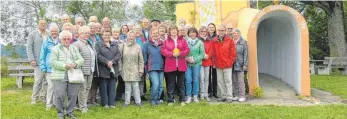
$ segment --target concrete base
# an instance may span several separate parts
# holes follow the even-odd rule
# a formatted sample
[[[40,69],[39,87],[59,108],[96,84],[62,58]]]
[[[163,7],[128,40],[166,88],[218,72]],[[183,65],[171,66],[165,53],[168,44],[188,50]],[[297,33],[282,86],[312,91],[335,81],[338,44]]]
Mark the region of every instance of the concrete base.
[[[283,81],[282,80],[268,74],[259,74],[259,84],[262,89],[263,89],[264,93],[263,98],[275,98],[290,99],[297,98],[297,91],[294,90],[291,86],[287,84]]]

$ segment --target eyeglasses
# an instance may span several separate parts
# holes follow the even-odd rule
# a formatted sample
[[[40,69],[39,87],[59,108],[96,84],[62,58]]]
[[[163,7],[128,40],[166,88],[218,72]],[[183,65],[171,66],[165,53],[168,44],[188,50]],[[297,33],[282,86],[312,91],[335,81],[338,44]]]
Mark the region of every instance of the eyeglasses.
[[[202,32],[207,32],[205,31],[199,31]]]
[[[224,30],[217,30],[220,32],[226,31]]]
[[[226,28],[229,30],[233,30],[233,28]]]
[[[63,40],[70,40],[70,38],[63,38]]]

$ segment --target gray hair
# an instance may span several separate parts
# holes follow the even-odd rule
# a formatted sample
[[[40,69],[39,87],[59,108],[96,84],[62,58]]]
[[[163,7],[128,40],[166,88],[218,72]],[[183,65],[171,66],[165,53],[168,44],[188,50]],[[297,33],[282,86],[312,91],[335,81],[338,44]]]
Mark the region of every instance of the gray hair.
[[[79,34],[86,31],[90,31],[90,28],[87,26],[83,26],[79,28],[78,31]]]
[[[95,27],[96,25],[97,24],[93,22],[89,22],[87,26],[91,28],[91,27]]]
[[[127,34],[128,38],[129,37],[131,33],[136,34],[135,30],[130,30]]]
[[[112,28],[112,33],[116,32],[120,32],[120,28],[116,27],[114,28]]]
[[[61,39],[65,36],[69,36],[69,38],[72,38],[72,33],[70,31],[64,30],[61,32],[60,31],[59,38],[59,39],[63,40]]]
[[[234,28],[232,31],[232,32],[236,32],[240,34],[241,36],[241,32],[238,28]]]
[[[50,31],[55,28],[55,30],[56,28],[59,33],[59,28],[57,24],[54,22],[53,21],[50,25],[49,30]]]

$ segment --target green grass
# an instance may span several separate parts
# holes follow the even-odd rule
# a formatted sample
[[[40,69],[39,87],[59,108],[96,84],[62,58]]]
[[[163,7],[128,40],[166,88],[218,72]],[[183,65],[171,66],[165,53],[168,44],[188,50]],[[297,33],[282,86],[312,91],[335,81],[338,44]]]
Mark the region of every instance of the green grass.
[[[126,108],[120,107],[121,103],[118,104],[116,109],[106,109],[99,107],[92,107],[87,114],[82,114],[78,111],[73,112],[81,119],[100,119],[104,118],[127,119],[195,119],[233,119],[231,118],[244,119],[295,119],[340,119],[347,118],[347,105],[336,105],[314,106],[303,107],[285,106],[276,106],[272,105],[262,106],[254,106],[247,104],[231,104],[209,105],[208,103],[204,102],[197,104],[192,104],[182,107],[177,104],[173,107],[169,107],[164,104],[157,107],[151,107],[148,102],[145,102],[145,107],[140,108],[133,106]],[[24,119],[28,118],[37,119],[46,119],[57,118],[55,110],[45,111],[45,106],[42,102],[36,105],[30,105],[30,101],[33,79],[25,79],[23,89],[17,89],[14,78],[4,78],[0,80],[2,84],[1,91],[1,119]],[[347,95],[342,91],[336,91],[335,88],[346,89],[346,77],[324,76],[312,76],[311,81],[313,87],[331,91],[335,94],[345,97]],[[325,84],[330,86],[324,87]]]
[[[320,89],[333,93],[335,95],[341,96],[343,99],[347,99],[347,76],[339,76],[335,75],[331,76],[320,76],[314,75],[316,76],[311,76],[311,88],[315,88]]]

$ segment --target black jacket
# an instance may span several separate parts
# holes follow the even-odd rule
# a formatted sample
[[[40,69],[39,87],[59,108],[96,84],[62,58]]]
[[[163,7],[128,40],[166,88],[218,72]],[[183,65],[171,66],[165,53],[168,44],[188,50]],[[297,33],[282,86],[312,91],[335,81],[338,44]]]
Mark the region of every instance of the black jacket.
[[[97,54],[98,65],[99,71],[99,77],[104,78],[111,78],[110,75],[111,77],[111,69],[107,67],[108,62],[111,61],[113,62],[113,66],[115,73],[114,77],[112,77],[112,78],[116,78],[119,74],[119,66],[118,62],[121,58],[121,52],[119,51],[118,44],[115,42],[110,41],[110,47],[107,47],[107,46],[103,40],[101,40],[96,43],[95,47]]]

